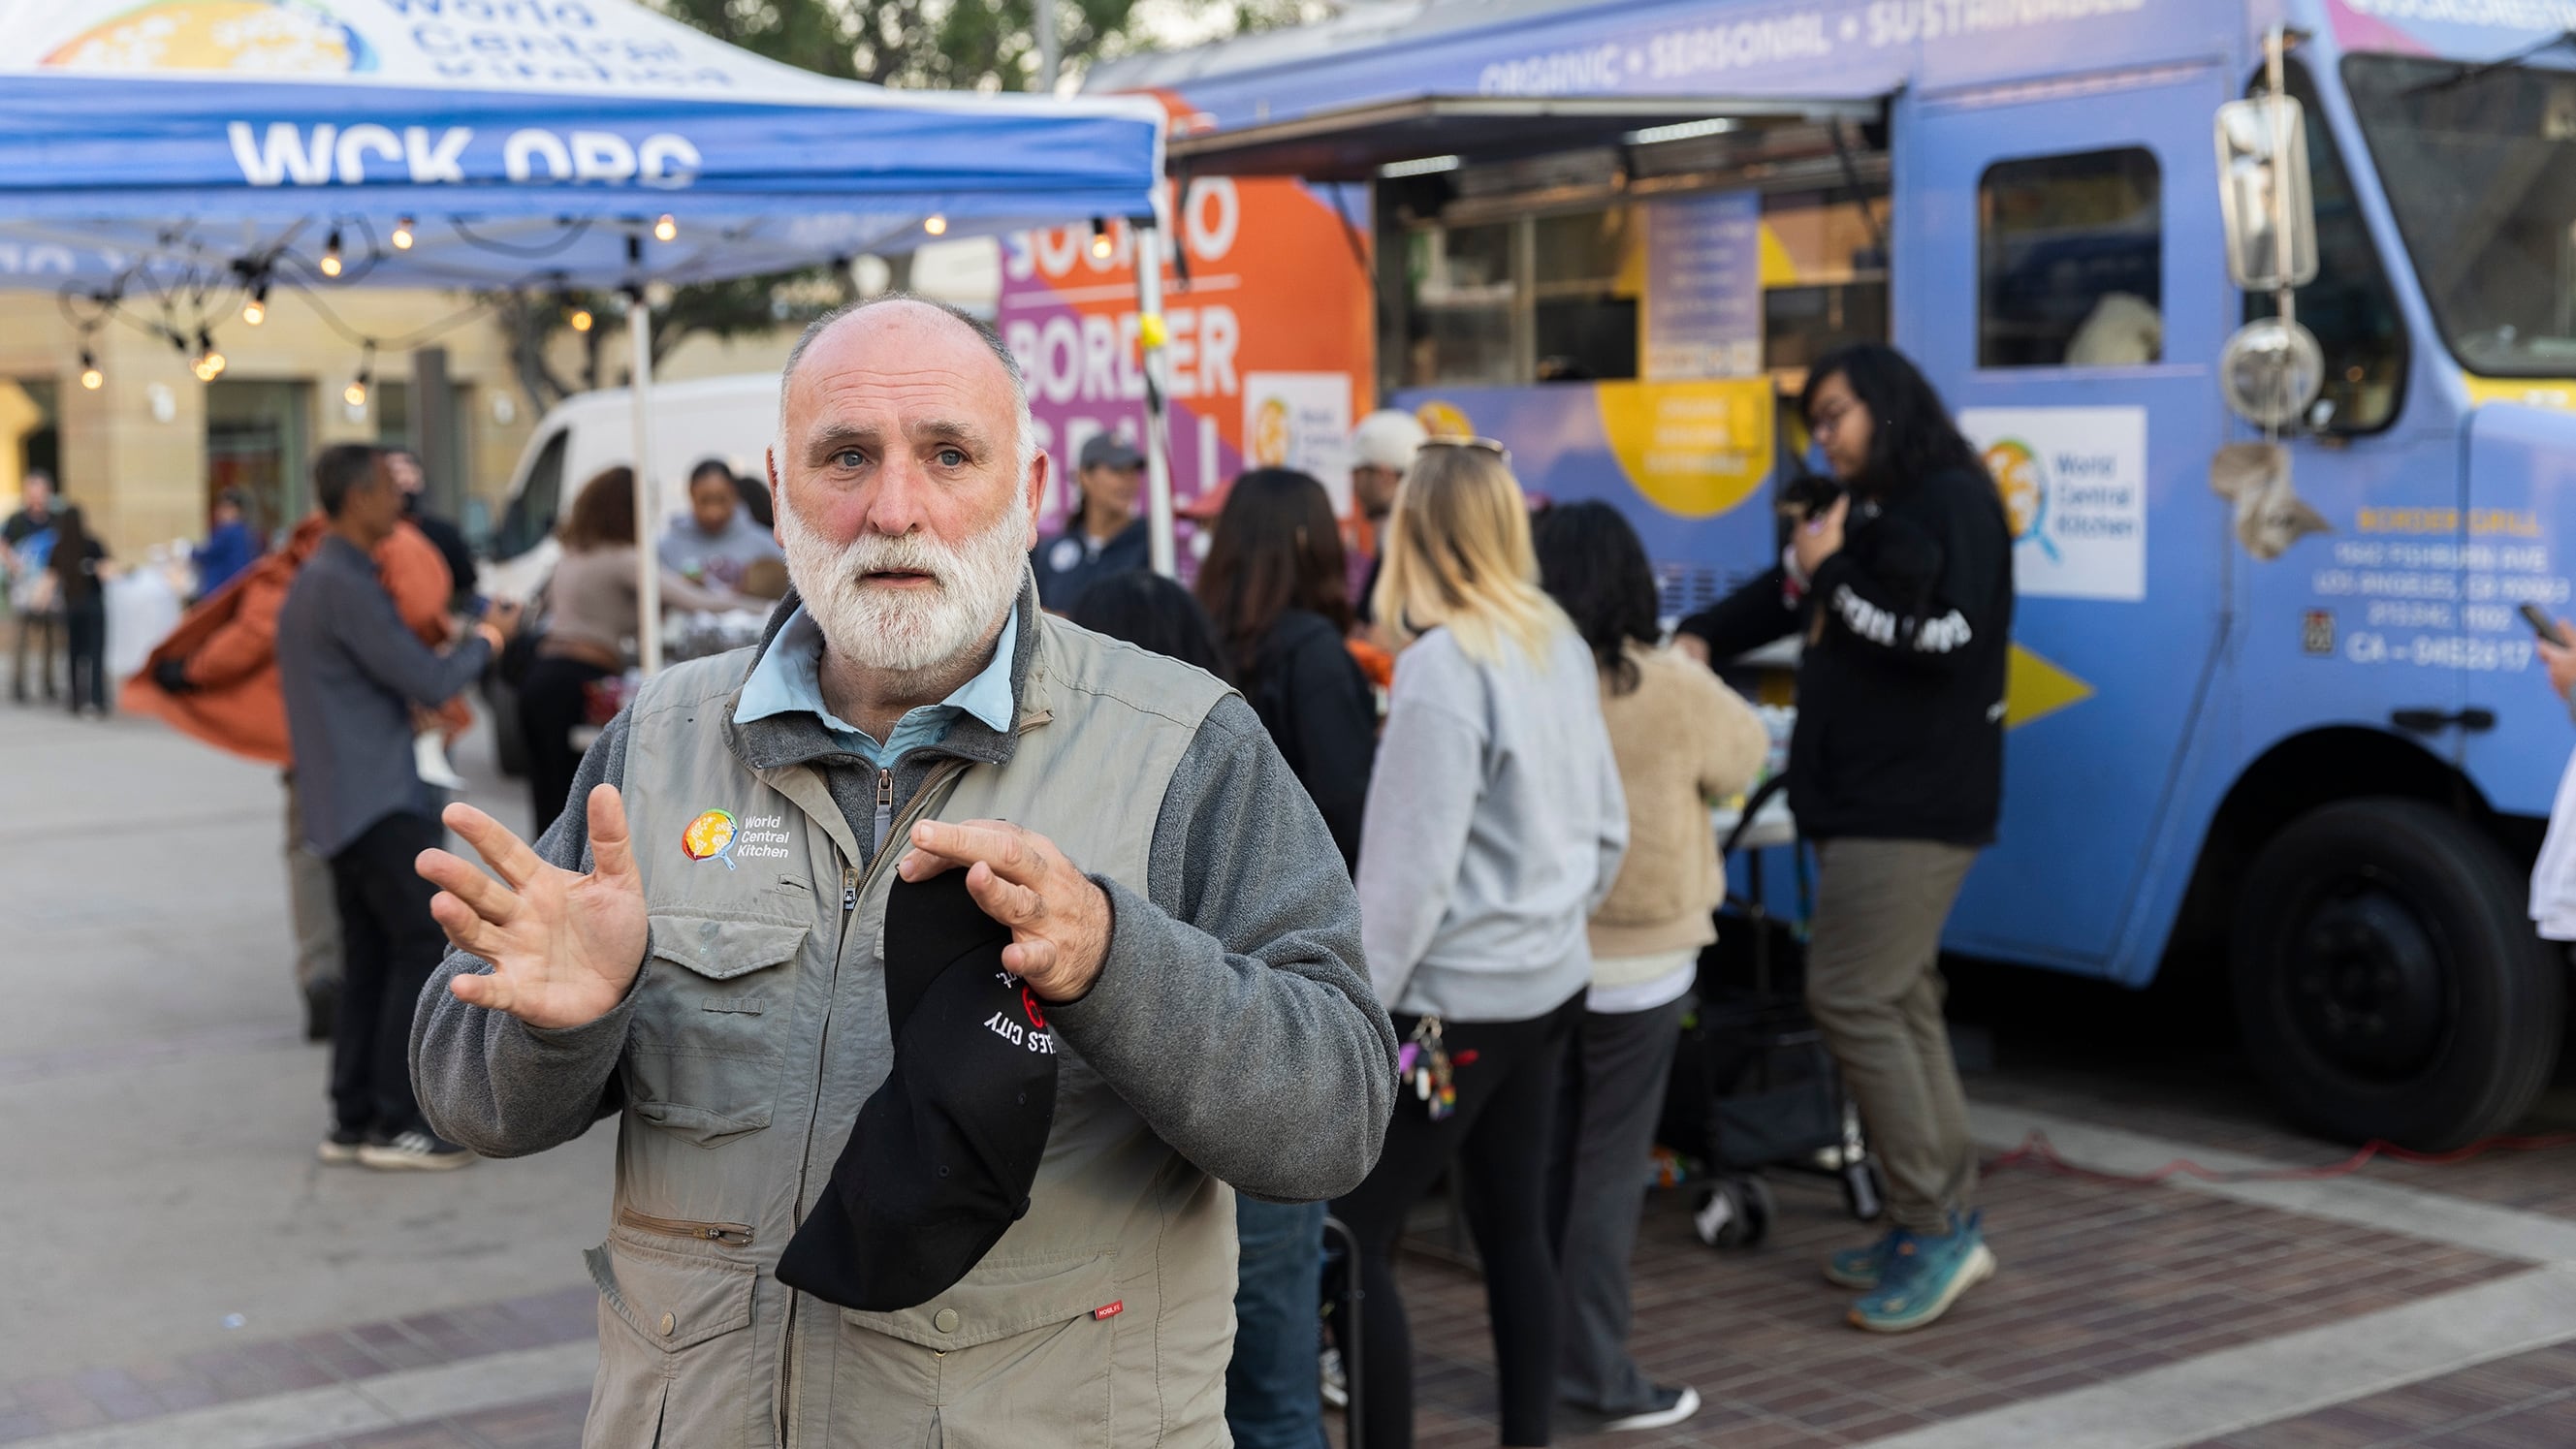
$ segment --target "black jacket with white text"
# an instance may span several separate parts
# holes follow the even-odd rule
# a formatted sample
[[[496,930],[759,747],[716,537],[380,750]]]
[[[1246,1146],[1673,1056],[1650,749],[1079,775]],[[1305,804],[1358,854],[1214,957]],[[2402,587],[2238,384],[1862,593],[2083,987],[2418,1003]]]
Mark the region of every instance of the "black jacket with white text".
[[[1961,469],[1932,474],[1875,498],[1854,498],[1842,551],[1823,562],[1802,593],[1778,567],[1679,625],[1705,641],[1718,664],[1804,628],[1808,640],[1799,669],[1797,718],[1788,765],[1790,804],[1807,838],[1931,839],[1972,846],[1992,842],[2000,806],[2004,705],[2013,599],[2011,538],[1997,490],[1982,473]]]

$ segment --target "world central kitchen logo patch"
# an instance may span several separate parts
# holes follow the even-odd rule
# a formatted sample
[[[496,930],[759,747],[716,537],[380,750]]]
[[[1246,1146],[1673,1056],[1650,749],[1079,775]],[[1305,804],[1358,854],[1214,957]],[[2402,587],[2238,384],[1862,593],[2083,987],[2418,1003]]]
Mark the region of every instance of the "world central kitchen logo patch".
[[[2137,601],[2145,599],[2149,487],[2144,407],[2070,407],[2066,408],[1969,408],[1958,413],[1959,428],[1975,445],[1998,490],[2012,537],[2015,586],[2025,596]]]
[[[681,844],[684,855],[694,862],[721,860],[732,870],[739,858],[782,860],[790,859],[789,838],[781,815],[736,817],[729,811],[714,808],[697,814],[684,830]]]
[[[2060,557],[2055,546],[2041,531],[2048,505],[2048,480],[2044,462],[2028,444],[2017,438],[2003,438],[1985,448],[1983,459],[2003,499],[2013,542],[2035,541],[2053,563]]]

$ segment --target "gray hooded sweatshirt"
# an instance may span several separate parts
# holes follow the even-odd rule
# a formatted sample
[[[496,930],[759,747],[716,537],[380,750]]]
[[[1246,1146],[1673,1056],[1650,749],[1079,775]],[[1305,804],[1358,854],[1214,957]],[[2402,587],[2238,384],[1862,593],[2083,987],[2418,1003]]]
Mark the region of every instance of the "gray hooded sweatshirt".
[[[1472,659],[1446,627],[1423,634],[1398,657],[1387,724],[1370,785],[1357,872],[1365,954],[1379,998],[1393,1011],[1475,1023],[1538,1018],[1587,988],[1592,968],[1585,925],[1616,879],[1628,836],[1623,792],[1599,703],[1595,663],[1579,636],[1560,626],[1542,661],[1508,644],[1497,662]]]

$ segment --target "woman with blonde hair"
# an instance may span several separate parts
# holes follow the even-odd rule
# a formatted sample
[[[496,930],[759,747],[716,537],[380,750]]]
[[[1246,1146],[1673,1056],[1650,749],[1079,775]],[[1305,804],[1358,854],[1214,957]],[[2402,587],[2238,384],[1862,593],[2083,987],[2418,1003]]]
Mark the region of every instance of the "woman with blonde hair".
[[[1365,1439],[1375,1449],[1405,1449],[1412,1441],[1411,1359],[1404,1309],[1388,1260],[1408,1210],[1455,1157],[1457,1189],[1485,1269],[1505,1446],[1547,1445],[1558,1365],[1558,1290],[1547,1220],[1547,1180],[1559,1076],[1593,970],[1585,925],[1617,874],[1628,831],[1619,776],[1601,712],[1592,651],[1538,582],[1526,502],[1498,443],[1434,438],[1420,450],[1394,501],[1374,611],[1399,647],[1389,714],[1367,800],[1357,871],[1365,950],[1376,988],[1402,1039],[1402,1092],[1377,1169],[1334,1210],[1355,1233],[1364,1292]]]

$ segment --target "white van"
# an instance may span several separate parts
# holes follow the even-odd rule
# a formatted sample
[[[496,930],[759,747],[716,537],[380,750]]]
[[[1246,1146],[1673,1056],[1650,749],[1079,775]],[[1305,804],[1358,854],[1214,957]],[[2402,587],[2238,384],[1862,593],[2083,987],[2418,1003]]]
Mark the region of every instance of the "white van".
[[[483,590],[496,597],[524,599],[547,577],[560,551],[553,533],[582,485],[605,469],[631,464],[634,455],[632,392],[621,388],[577,394],[556,405],[541,418],[514,472],[502,518],[491,538],[492,565],[484,572]],[[779,377],[771,372],[656,384],[652,389],[654,474],[663,505],[640,530],[642,545],[651,548],[670,518],[686,512],[688,472],[702,458],[723,459],[738,474],[765,477],[764,455],[775,427]]]

